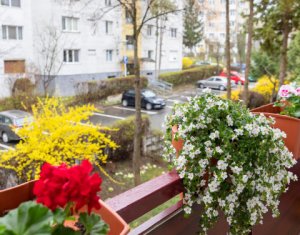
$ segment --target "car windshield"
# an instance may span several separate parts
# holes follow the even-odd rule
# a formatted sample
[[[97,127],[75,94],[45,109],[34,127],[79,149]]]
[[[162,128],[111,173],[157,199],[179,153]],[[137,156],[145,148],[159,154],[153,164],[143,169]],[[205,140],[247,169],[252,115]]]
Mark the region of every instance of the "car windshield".
[[[151,91],[148,90],[143,92],[144,97],[151,98],[152,98],[156,97],[155,93],[154,93]]]
[[[14,125],[18,127],[21,127],[25,124],[31,123],[33,120],[33,118],[29,116],[28,117],[20,118],[18,118],[14,119]]]

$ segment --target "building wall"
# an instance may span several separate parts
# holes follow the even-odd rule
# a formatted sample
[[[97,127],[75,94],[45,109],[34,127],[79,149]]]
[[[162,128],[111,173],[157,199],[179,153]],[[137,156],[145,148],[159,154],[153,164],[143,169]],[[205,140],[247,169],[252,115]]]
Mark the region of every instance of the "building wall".
[[[11,94],[11,83],[18,77],[23,77],[23,74],[17,74],[13,76],[8,76],[4,75],[4,60],[30,60],[33,56],[32,49],[33,45],[32,40],[32,34],[31,13],[31,0],[23,1],[21,3],[21,8],[17,7],[12,7],[4,6],[0,5],[0,98],[10,96]],[[19,26],[23,26],[23,40],[4,40],[3,38],[2,25]]]
[[[0,98],[11,95],[9,86],[4,78],[15,77],[30,76],[36,73],[37,85],[40,92],[43,92],[42,80],[43,74],[49,74],[53,79],[49,85],[49,91],[58,96],[67,96],[76,94],[76,83],[84,81],[104,79],[108,77],[124,75],[124,65],[122,61],[125,55],[133,57],[133,50],[126,50],[126,36],[132,30],[132,26],[126,24],[124,11],[120,8],[116,8],[101,16],[95,14],[98,9],[109,9],[104,5],[104,1],[93,1],[83,0],[70,4],[70,0],[21,0],[21,8],[16,8],[0,6],[0,25],[18,25],[23,26],[23,40],[3,40],[0,33],[0,49],[8,52],[4,54],[0,52]],[[164,38],[162,71],[181,70],[182,44],[182,26],[178,19],[172,22],[178,24],[178,38],[174,40],[169,38],[167,32]],[[26,74],[10,75],[4,75],[4,64],[3,60],[21,59],[26,61]],[[74,32],[64,31],[62,27],[62,17],[78,17],[78,31]],[[141,36],[139,40],[139,57],[144,58],[143,52],[155,47],[155,39]],[[79,50],[79,61],[71,63],[63,61],[64,50],[68,49]],[[44,48],[51,48],[55,42],[57,48],[53,65],[51,70],[48,69],[49,61],[44,60],[52,54]],[[151,73],[154,69],[154,63],[144,62],[141,66],[142,74]],[[105,28],[106,21],[112,22],[112,31],[107,34]],[[107,60],[107,50],[112,50],[112,60]],[[169,61],[170,53],[176,54],[176,61]],[[86,6],[86,2],[92,2]],[[142,12],[142,4],[139,11]],[[55,34],[56,39],[51,35]],[[116,2],[112,0],[113,4]]]

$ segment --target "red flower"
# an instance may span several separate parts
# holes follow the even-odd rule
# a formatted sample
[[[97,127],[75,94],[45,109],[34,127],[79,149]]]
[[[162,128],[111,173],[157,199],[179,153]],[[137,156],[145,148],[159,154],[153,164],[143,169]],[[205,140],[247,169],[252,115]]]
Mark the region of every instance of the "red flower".
[[[43,165],[39,180],[36,183],[34,187],[34,193],[37,198],[37,202],[41,203],[53,210],[59,207],[65,207],[68,202],[73,202],[75,207],[76,212],[84,206],[87,206],[89,214],[93,208],[100,209],[99,197],[96,195],[101,189],[100,187],[102,180],[98,174],[91,174],[93,168],[90,162],[86,160],[83,160],[81,165],[77,165],[69,168],[64,164],[57,167],[47,163]]]

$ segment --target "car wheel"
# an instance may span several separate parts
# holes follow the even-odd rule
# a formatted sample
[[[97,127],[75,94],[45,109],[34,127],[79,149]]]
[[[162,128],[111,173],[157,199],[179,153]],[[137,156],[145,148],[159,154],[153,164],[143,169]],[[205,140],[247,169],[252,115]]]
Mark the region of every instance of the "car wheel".
[[[204,87],[204,86],[201,82],[199,85],[199,88],[203,89]]]
[[[3,132],[2,135],[2,140],[4,143],[8,143],[9,142],[9,138],[6,132]]]
[[[125,107],[129,106],[128,105],[128,101],[124,99],[122,102],[122,105]]]
[[[226,89],[222,84],[220,87],[219,85],[219,90],[222,91],[226,90]]]
[[[147,103],[146,106],[146,110],[151,110],[152,109],[152,105],[149,103]]]

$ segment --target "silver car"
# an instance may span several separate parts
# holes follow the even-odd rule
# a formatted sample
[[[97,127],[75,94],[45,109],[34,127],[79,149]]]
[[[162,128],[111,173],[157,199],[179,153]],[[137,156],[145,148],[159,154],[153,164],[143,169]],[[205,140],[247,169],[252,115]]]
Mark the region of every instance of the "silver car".
[[[199,88],[204,88],[206,87],[211,88],[218,89],[222,91],[226,90],[227,86],[227,78],[225,77],[218,76],[214,76],[207,79],[201,80],[199,80],[196,84],[196,86]],[[231,87],[236,87],[236,86],[234,82],[235,81],[231,81]]]
[[[0,112],[0,134],[2,139],[4,143],[7,143],[12,140],[20,140],[20,138],[15,132],[13,129],[17,129],[22,127],[26,122],[32,122],[33,119],[31,114],[30,113],[19,110],[7,110],[9,111],[4,111]]]

